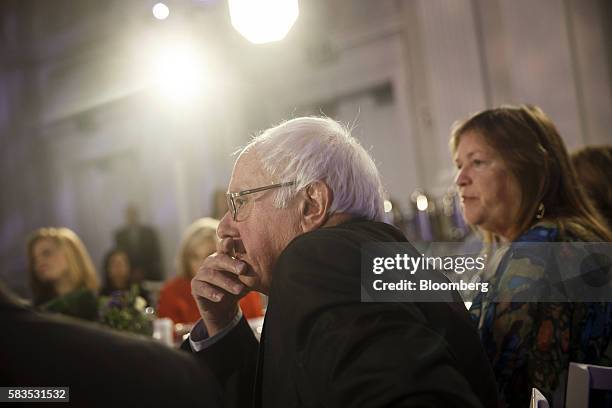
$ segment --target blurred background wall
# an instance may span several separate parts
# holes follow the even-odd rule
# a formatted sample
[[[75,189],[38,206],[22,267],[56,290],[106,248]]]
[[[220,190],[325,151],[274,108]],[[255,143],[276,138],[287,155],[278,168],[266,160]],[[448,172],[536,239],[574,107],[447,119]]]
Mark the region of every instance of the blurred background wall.
[[[195,218],[213,214],[213,193],[226,188],[235,150],[253,134],[283,120],[306,114],[325,115],[347,122],[378,164],[389,196],[401,212],[410,212],[411,194],[417,187],[438,198],[451,186],[454,172],[448,149],[449,130],[454,121],[477,111],[506,103],[530,103],[540,105],[557,124],[570,150],[589,144],[612,143],[612,44],[611,40],[612,2],[604,0],[301,0],[298,21],[283,41],[259,45],[251,44],[232,28],[225,0],[166,1],[171,13],[166,20],[156,20],[150,11],[155,1],[87,0],[1,0],[0,5],[0,173],[2,188],[0,219],[0,277],[21,294],[27,294],[24,245],[27,234],[37,227],[52,225],[69,226],[82,237],[99,268],[103,254],[112,244],[112,233],[123,221],[123,212],[129,201],[139,204],[142,221],[156,227],[160,235],[167,276],[174,274],[174,258],[183,229]],[[190,80],[186,72],[169,72],[160,84],[147,79],[156,66],[156,54],[172,62],[172,44],[187,44],[200,61],[194,83],[187,82],[184,94],[162,94],[157,87],[177,90],[176,80]]]

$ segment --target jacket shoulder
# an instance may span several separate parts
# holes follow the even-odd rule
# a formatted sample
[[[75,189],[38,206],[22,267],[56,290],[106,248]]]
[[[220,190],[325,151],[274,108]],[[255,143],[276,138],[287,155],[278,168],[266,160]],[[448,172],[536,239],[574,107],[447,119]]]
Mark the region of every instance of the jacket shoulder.
[[[288,246],[285,251],[288,252],[298,251],[303,248],[308,248],[319,247],[334,250],[344,247],[348,248],[359,247],[363,244],[374,242],[407,242],[407,240],[401,231],[391,225],[380,222],[372,221],[352,221],[331,227],[321,228],[301,235],[295,238]]]

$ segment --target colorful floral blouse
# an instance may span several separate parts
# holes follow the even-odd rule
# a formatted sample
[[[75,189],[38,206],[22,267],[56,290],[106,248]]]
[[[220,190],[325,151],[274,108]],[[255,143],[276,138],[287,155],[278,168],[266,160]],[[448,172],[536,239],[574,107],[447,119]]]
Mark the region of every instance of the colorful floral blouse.
[[[612,362],[612,303],[542,302],[516,301],[515,297],[502,294],[502,288],[545,288],[550,283],[550,275],[557,266],[577,255],[571,251],[547,255],[537,251],[530,253],[524,242],[559,242],[559,234],[555,225],[542,223],[535,226],[511,244],[503,256],[489,282],[490,292],[478,294],[469,311],[473,318],[477,322],[482,342],[490,360],[497,380],[501,407],[528,407],[532,387],[537,388],[544,393],[552,407],[563,407],[569,361],[610,366]]]

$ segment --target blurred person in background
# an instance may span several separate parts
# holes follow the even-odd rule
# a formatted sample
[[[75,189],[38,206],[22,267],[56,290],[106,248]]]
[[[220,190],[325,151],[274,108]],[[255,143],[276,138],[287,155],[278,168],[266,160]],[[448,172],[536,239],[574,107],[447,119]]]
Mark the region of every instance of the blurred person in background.
[[[209,217],[196,220],[186,229],[178,254],[177,265],[177,276],[166,282],[160,293],[158,304],[158,316],[172,319],[174,323],[191,324],[196,322],[200,317],[197,305],[191,293],[191,280],[195,275],[203,260],[216,251],[216,247],[218,239],[216,231],[219,224],[218,220]],[[243,314],[248,318],[262,317],[263,313],[260,295],[255,292],[251,292],[240,301],[240,306]]]
[[[130,204],[126,207],[125,214],[126,225],[115,232],[115,246],[124,250],[128,255],[131,263],[133,275],[133,281],[139,283],[143,280],[159,281],[163,280],[164,275],[162,269],[162,257],[158,237],[156,232],[152,227],[141,224],[138,208],[135,204]]]
[[[456,183],[461,198],[463,214],[467,222],[481,231],[486,244],[498,243],[498,251],[490,262],[484,280],[489,282],[490,291],[476,295],[470,311],[479,328],[481,338],[494,370],[503,407],[528,406],[532,386],[540,389],[554,407],[563,407],[569,361],[603,365],[612,364],[612,310],[607,303],[539,302],[513,301],[514,297],[500,299],[504,288],[512,287],[514,295],[535,288],[550,289],[558,265],[573,262],[574,252],[562,255],[558,252],[543,258],[530,247],[518,245],[525,242],[591,242],[610,241],[611,237],[601,217],[581,190],[564,144],[552,121],[537,107],[524,105],[516,107],[506,106],[481,112],[454,126],[450,142],[453,158],[457,168]]]
[[[610,182],[612,173],[612,145],[604,145],[600,146],[589,146],[574,152],[571,157],[579,182],[584,189],[594,205],[606,219],[609,228],[612,228],[612,183]]]
[[[150,305],[150,296],[138,283],[133,280],[131,265],[128,255],[124,250],[117,248],[113,248],[107,252],[104,258],[103,266],[104,284],[100,294],[104,296],[110,296],[116,292],[125,292],[131,290],[135,285],[139,296],[142,296]]]
[[[127,253],[121,249],[113,248],[105,255],[103,265],[104,281],[104,285],[100,293],[107,296],[116,291],[125,291],[130,288],[131,278],[131,267]]]
[[[35,230],[29,238],[27,245],[28,268],[34,305],[42,310],[50,311],[91,320],[97,320],[97,294],[99,287],[98,277],[88,251],[78,236],[68,228],[56,228],[51,227]]]

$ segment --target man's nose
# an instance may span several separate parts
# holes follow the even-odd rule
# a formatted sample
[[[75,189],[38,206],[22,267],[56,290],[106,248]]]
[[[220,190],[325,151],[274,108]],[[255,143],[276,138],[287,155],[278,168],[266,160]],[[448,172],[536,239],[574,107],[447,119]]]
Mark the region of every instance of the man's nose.
[[[231,232],[235,230],[233,227],[233,222],[232,216],[229,210],[226,211],[219,224],[217,230],[217,236],[222,239],[234,236]]]

